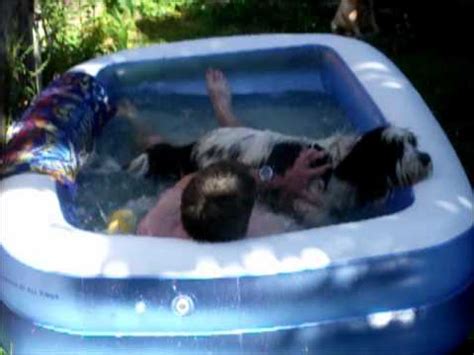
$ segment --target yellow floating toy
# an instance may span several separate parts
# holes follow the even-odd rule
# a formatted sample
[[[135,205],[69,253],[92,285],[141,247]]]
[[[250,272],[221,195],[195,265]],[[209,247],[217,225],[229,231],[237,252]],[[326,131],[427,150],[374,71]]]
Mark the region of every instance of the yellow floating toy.
[[[108,219],[106,232],[109,234],[128,234],[135,233],[136,228],[137,224],[137,218],[131,209],[119,209],[112,213]]]

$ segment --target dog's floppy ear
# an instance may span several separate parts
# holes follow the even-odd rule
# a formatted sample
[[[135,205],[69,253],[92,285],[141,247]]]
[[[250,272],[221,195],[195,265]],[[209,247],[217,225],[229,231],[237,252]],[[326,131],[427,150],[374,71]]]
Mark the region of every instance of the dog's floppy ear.
[[[398,146],[395,144],[389,144],[383,139],[382,134],[385,128],[381,127],[369,132],[363,135],[343,161],[335,169],[335,176],[354,185],[357,189],[360,202],[368,202],[385,196],[390,191],[390,179],[395,175],[397,162],[402,153],[403,146]]]
[[[265,164],[271,166],[274,172],[279,175],[283,175],[288,169],[292,167],[294,163],[303,149],[302,145],[298,143],[290,142],[283,142],[275,144]]]

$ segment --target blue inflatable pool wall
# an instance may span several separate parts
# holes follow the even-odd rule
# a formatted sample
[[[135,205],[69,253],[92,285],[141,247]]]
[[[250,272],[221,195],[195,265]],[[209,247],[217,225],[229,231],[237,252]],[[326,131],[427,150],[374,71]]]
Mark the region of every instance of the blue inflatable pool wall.
[[[12,343],[16,352],[28,354],[65,351],[100,354],[145,354],[205,351],[265,352],[370,353],[447,353],[465,339],[474,322],[474,242],[472,190],[459,160],[441,128],[411,84],[387,58],[363,42],[330,35],[265,35],[207,39],[183,42],[121,52],[80,64],[65,76],[85,83],[80,92],[56,90],[57,82],[32,106],[28,117],[39,117],[55,103],[75,117],[62,126],[60,118],[49,125],[38,119],[15,129],[8,157],[15,162],[31,134],[40,148],[5,173],[1,182],[1,315],[0,343],[8,349]],[[127,93],[159,95],[166,93],[205,95],[203,74],[208,66],[224,69],[235,93],[276,93],[290,91],[324,92],[338,102],[357,131],[362,132],[381,125],[392,124],[409,128],[417,134],[422,149],[430,153],[434,166],[433,177],[409,189],[397,191],[379,214],[364,220],[249,240],[211,245],[173,239],[107,235],[85,231],[74,227],[73,180],[91,147],[90,141],[113,114],[114,102]],[[63,118],[56,110],[49,116]]]

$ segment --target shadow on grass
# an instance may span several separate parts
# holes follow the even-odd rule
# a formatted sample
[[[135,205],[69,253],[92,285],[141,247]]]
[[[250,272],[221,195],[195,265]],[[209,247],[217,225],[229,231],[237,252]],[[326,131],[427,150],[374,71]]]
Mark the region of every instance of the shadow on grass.
[[[329,28],[329,19],[332,15],[333,9],[321,5],[309,0],[302,0],[297,2],[276,0],[263,1],[257,0],[227,1],[211,1],[197,0],[180,7],[175,15],[161,17],[147,17],[140,19],[136,22],[138,28],[147,37],[150,42],[162,42],[213,36],[221,36],[239,34],[289,32],[297,33],[306,32],[327,32]]]

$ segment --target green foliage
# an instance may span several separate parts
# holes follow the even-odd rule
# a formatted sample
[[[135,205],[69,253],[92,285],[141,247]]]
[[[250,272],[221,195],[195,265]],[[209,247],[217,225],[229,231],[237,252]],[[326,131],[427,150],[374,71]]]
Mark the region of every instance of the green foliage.
[[[321,26],[319,19],[321,19],[324,8],[320,6],[319,2],[308,0],[291,1],[277,0],[269,0],[265,1],[255,0],[241,0],[210,2],[203,0],[199,0],[199,6],[195,6],[195,16],[200,16],[205,17],[208,24],[214,28],[222,28],[226,26],[232,26],[240,29],[247,33],[264,32],[312,32],[318,30],[328,30],[328,20]]]
[[[110,6],[105,6],[99,1],[92,0],[74,1],[67,2],[56,0],[40,0],[41,15],[41,23],[44,35],[41,44],[43,56],[51,58],[45,69],[43,81],[48,82],[56,75],[62,73],[74,65],[97,56],[113,52],[133,46],[139,37],[135,24],[132,11],[127,7],[122,8]],[[132,3],[129,1],[116,1],[122,3]]]
[[[134,7],[133,0],[104,0],[105,5],[108,11],[110,11],[117,10],[121,12],[126,10],[134,12],[133,11]]]
[[[329,28],[329,19],[333,14],[334,9],[322,6],[319,2],[308,0],[291,1],[287,0],[210,0],[176,0],[166,2],[171,7],[161,13],[141,12],[142,16],[137,22],[138,28],[153,42],[169,41],[206,36],[216,36],[237,34],[271,32],[326,32]]]
[[[43,83],[47,83],[56,75],[60,74],[75,65],[91,58],[149,42],[160,42],[216,35],[227,35],[239,33],[278,32],[308,32],[326,29],[326,22],[322,25],[318,20],[321,16],[321,8],[310,0],[291,1],[287,0],[145,0],[38,0],[40,10],[39,23],[42,57],[48,59],[43,75]]]
[[[163,17],[179,13],[180,9],[193,4],[196,0],[103,0],[108,12],[116,10],[122,13],[123,12],[128,11],[136,17],[139,18],[146,18]]]
[[[11,355],[15,354],[13,352],[13,346],[14,345],[10,344],[10,349],[8,351],[3,348],[2,347],[0,344],[0,355]]]
[[[12,118],[27,107],[38,93],[41,88],[37,85],[39,76],[46,66],[43,65],[35,70],[30,69],[31,67],[30,59],[33,52],[33,45],[27,46],[22,38],[18,38],[9,36],[6,41],[6,63],[7,69],[6,88],[8,104],[8,110],[7,115]]]
[[[92,18],[90,4],[88,2],[80,6],[76,9],[68,9],[64,2],[52,0],[40,0],[41,16],[41,24],[44,35],[41,42],[42,51],[42,55],[51,58],[49,64],[45,70],[45,81],[48,82],[57,74],[61,73],[88,56],[93,55],[96,51],[96,45],[99,40],[92,27]],[[71,15],[77,10],[81,13],[81,17],[75,18]]]

